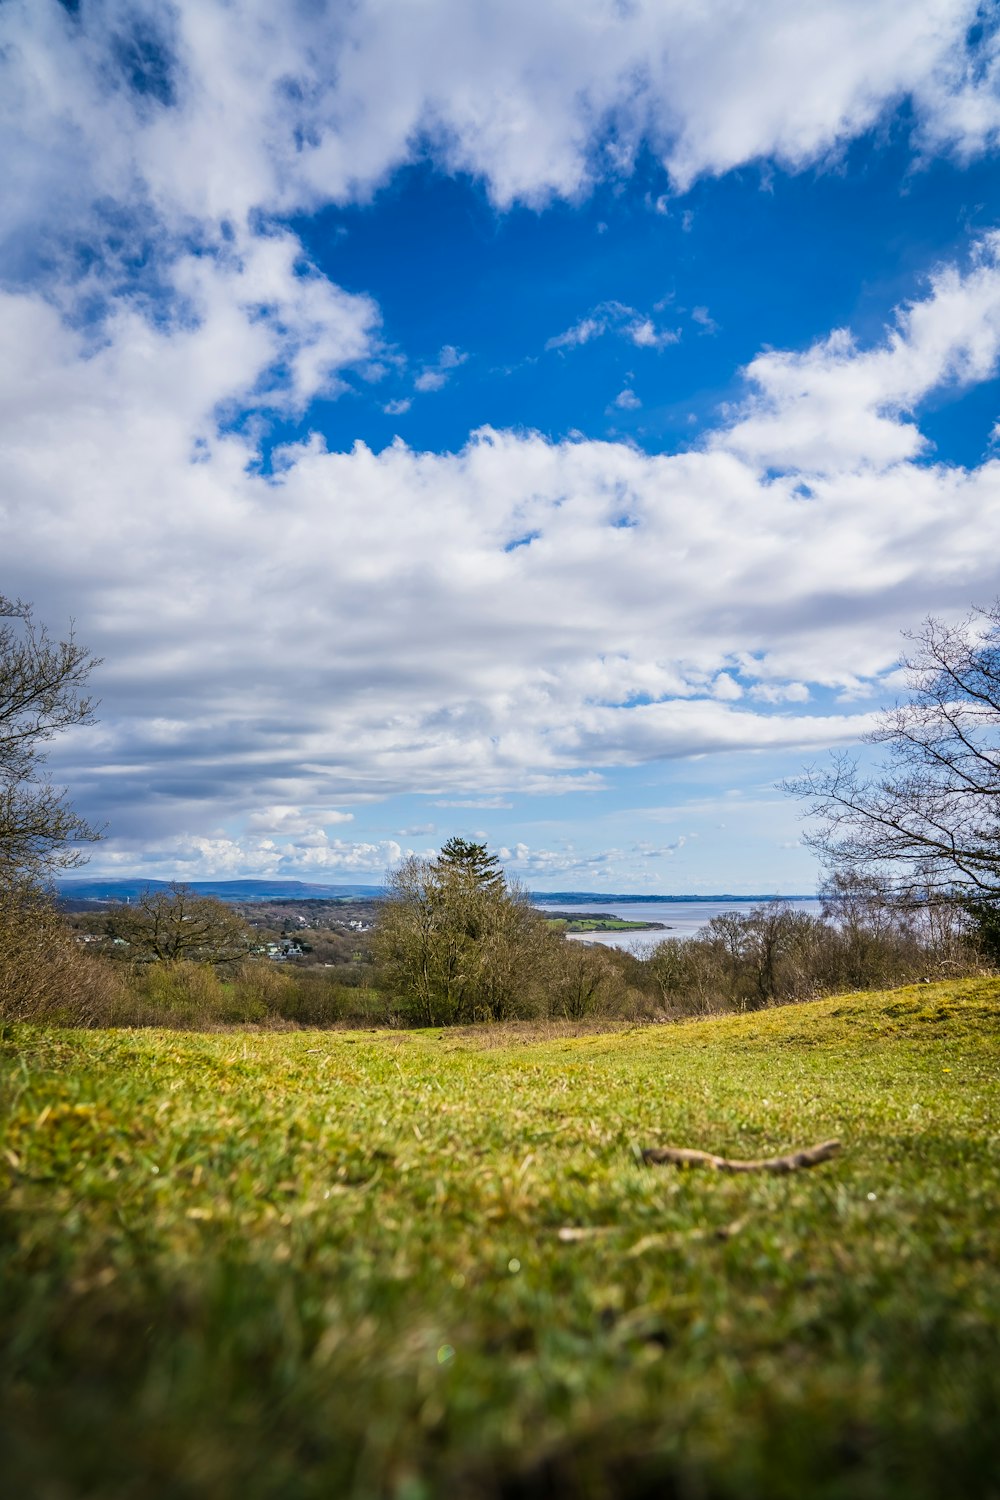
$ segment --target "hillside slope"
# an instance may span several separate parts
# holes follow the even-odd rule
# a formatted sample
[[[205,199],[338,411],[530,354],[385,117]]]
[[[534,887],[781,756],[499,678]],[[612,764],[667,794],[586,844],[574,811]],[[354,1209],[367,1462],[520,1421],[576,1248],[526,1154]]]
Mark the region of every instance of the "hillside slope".
[[[749,1016],[533,1043],[484,1032],[234,1034],[0,1032],[0,1321],[9,1334],[0,1357],[0,1434],[13,1493],[99,1496],[336,1497],[526,1496],[897,1497],[995,1496],[1000,1463],[1000,1270],[997,1247],[1000,980],[981,980],[838,998]],[[835,1137],[843,1155],[813,1170],[776,1178],[639,1166],[631,1147],[671,1143],[747,1158]]]

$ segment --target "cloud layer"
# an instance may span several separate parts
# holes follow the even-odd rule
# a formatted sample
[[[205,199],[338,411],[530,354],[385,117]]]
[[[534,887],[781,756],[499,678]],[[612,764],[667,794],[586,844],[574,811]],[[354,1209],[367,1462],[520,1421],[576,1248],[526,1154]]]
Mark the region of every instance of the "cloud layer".
[[[966,271],[944,267],[876,349],[859,349],[840,333],[800,357],[774,351],[751,364],[749,404],[697,451],[657,457],[622,445],[483,430],[458,454],[416,453],[403,445],[329,453],[317,437],[282,451],[272,474],[258,471],[253,433],[221,429],[214,414],[259,388],[274,358],[274,332],[223,296],[191,329],[157,328],[125,309],[115,317],[111,339],[95,351],[37,295],[2,298],[6,497],[0,503],[9,572],[49,619],[63,617],[67,599],[102,655],[103,724],[72,741],[72,778],[122,835],[167,832],[211,803],[214,819],[249,816],[258,834],[298,836],[341,820],[336,809],[404,790],[444,796],[598,786],[607,767],[740,748],[821,747],[856,736],[866,721],[865,692],[894,665],[900,624],[992,594],[1000,545],[1000,462],[969,471],[925,461],[909,410],[943,380],[983,378],[995,369],[1000,345],[1000,245],[988,239]],[[300,860],[339,869],[345,847],[326,832]],[[836,710],[835,694],[857,702],[854,711]]]
[[[894,666],[898,625],[992,596],[1000,544],[1000,464],[937,465],[919,428],[927,394],[994,374],[1000,345],[1000,239],[982,239],[970,264],[943,266],[873,348],[836,329],[811,349],[764,351],[746,369],[746,397],[693,452],[652,456],[622,445],[484,428],[457,453],[329,451],[317,435],[269,456],[263,424],[340,393],[349,370],[371,379],[384,350],[376,302],[340,288],[305,257],[289,216],[370,197],[403,163],[424,160],[481,178],[498,208],[582,195],[596,179],[623,179],[646,148],[662,161],[673,189],[763,159],[795,169],[829,158],[907,98],[915,151],[969,157],[997,146],[1000,43],[966,0],[720,4],[428,0],[425,5],[275,6],[262,0],[9,1],[0,10],[0,132],[6,165],[0,333],[5,591],[23,593],[54,626],[71,612],[101,655],[102,723],[55,752],[82,808],[110,819],[122,860],[163,858],[208,870],[380,869],[406,845],[343,836],[350,811],[398,791],[455,801],[599,787],[609,768],[726,750],[817,749],[855,737],[868,721],[866,696]],[[646,349],[676,336],[621,302],[605,302],[552,343],[567,348],[608,332]],[[412,376],[416,391],[440,390],[468,356],[450,344]]]
[[[799,167],[837,148],[905,96],[911,98],[918,141],[972,155],[997,140],[998,40],[973,0],[833,0],[808,8],[792,0],[764,0],[751,7],[730,0],[694,7],[680,0],[552,0],[542,8],[525,0],[429,0],[417,7],[379,4],[274,6],[265,0],[91,0],[77,8],[46,0],[10,0],[4,8],[6,129],[19,170],[11,186],[14,203],[35,223],[43,193],[66,192],[60,211],[109,200],[143,204],[169,222],[245,220],[252,210],[282,213],[366,195],[396,167],[430,149],[447,167],[483,177],[499,205],[577,194],[593,177],[627,170],[641,142],[650,143],[679,187],[759,158]]]

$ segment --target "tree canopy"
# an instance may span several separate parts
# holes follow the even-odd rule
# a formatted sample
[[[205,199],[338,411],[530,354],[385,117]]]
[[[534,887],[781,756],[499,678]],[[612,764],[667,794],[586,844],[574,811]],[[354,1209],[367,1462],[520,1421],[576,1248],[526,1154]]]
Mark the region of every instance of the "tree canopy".
[[[106,931],[111,938],[120,940],[128,946],[128,956],[134,960],[171,962],[181,959],[212,963],[233,962],[246,956],[252,940],[250,929],[237,912],[217,898],[199,896],[182,885],[174,884],[165,889],[148,889],[134,900],[111,907],[106,919]]]
[[[506,877],[498,858],[490,854],[486,845],[468,841],[455,835],[445,842],[435,863],[439,875],[444,879],[454,875],[467,880],[484,890],[499,893],[506,888]]]
[[[546,935],[522,890],[509,886],[499,861],[482,845],[455,838],[448,840],[435,860],[409,858],[389,874],[387,899],[380,907],[372,947],[382,987],[412,1020],[429,1025],[499,1019],[516,1014],[534,977],[536,954]]]

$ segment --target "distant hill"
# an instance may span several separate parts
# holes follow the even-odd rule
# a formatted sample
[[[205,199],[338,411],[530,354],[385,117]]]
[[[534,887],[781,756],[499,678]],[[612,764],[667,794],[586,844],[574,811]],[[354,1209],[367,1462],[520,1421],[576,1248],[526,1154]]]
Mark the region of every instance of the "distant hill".
[[[180,882],[196,893],[230,902],[290,900],[300,901],[375,900],[384,894],[384,886],[368,884],[319,884],[290,879],[244,879],[240,880]],[[638,904],[705,902],[718,903],[730,902],[739,903],[814,899],[810,896],[741,895],[723,894],[662,895],[569,891],[531,891],[530,901],[572,907],[627,903]],[[172,882],[153,879],[133,878],[129,879],[64,879],[56,882],[59,898],[65,902],[99,903],[133,899],[146,890],[168,889]]]
[[[373,885],[322,885],[293,880],[246,879],[242,880],[173,882],[151,879],[135,878],[131,879],[64,879],[56,882],[58,896],[63,901],[97,903],[133,899],[145,891],[168,889],[172,883],[182,884],[199,895],[210,896],[229,902],[289,900],[352,900],[378,898],[384,887]]]

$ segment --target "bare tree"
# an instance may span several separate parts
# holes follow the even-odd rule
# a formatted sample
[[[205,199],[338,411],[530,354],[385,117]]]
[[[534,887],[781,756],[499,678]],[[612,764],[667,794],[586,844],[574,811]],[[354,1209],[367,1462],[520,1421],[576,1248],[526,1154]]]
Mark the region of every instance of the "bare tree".
[[[809,968],[808,955],[815,942],[819,925],[815,918],[795,910],[786,902],[776,900],[754,907],[749,913],[735,912],[722,913],[712,918],[707,925],[703,945],[715,951],[731,995],[751,1009],[762,1008],[775,999],[801,993]]]
[[[127,945],[129,958],[142,962],[158,961],[171,962],[182,959],[218,964],[232,962],[246,957],[252,942],[252,933],[240,915],[222,901],[212,897],[200,897],[182,885],[175,884],[163,889],[147,889],[137,899],[110,909],[104,922],[108,935]]]
[[[64,790],[54,787],[44,774],[45,746],[55,735],[72,726],[93,722],[94,702],[83,693],[87,678],[99,661],[75,641],[72,630],[65,641],[52,641],[45,627],[35,622],[30,605],[0,595],[0,883],[36,879],[83,862],[80,844],[97,839],[101,835],[69,807]]]
[[[910,697],[885,714],[868,742],[885,748],[884,764],[874,776],[865,775],[851,756],[836,756],[829,768],[815,768],[785,788],[807,800],[819,827],[806,838],[834,870],[851,871],[888,884],[903,902],[932,903],[956,899],[991,904],[1000,900],[1000,599],[989,610],[976,610],[956,627],[931,618],[911,637],[916,650],[904,661]]]

